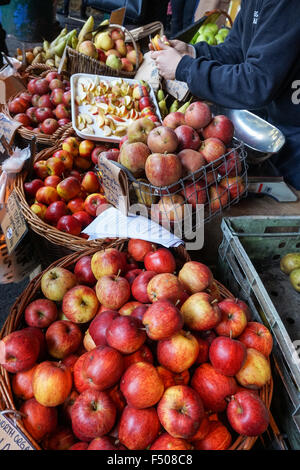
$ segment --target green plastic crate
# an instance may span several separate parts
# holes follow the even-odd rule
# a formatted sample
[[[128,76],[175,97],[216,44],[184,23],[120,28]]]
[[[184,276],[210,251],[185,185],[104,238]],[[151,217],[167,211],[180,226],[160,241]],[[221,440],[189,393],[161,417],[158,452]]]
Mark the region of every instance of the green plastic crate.
[[[300,216],[245,216],[224,218],[222,224],[223,239],[219,249],[218,276],[234,295],[244,300],[249,304],[255,320],[261,321],[272,331],[274,342],[273,355],[276,366],[287,394],[282,399],[282,403],[288,403],[286,411],[289,415],[289,425],[284,424],[286,432],[294,447],[300,449],[300,360],[298,351],[300,350],[300,293],[296,292],[291,285],[288,277],[280,271],[280,258],[288,253],[300,251]]]

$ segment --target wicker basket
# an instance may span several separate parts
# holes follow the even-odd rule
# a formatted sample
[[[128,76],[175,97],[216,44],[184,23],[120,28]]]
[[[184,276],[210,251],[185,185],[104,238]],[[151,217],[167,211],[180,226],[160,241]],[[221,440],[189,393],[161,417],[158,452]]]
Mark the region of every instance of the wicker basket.
[[[41,145],[46,146],[51,146],[55,145],[57,141],[61,138],[65,131],[66,131],[72,127],[72,123],[71,122],[63,126],[59,127],[56,132],[51,135],[47,135],[43,133],[37,133],[32,131],[28,129],[24,126],[19,127],[16,132],[20,137],[26,141],[31,141],[33,137],[36,137],[36,142]],[[57,69],[50,67],[45,64],[35,64],[27,67],[22,76],[22,79],[27,83],[30,79],[37,78],[44,78],[48,73],[53,71],[57,73]],[[9,101],[3,107],[2,112],[10,119],[14,120],[9,111],[9,103],[15,98],[19,96],[23,92],[20,92],[10,97]],[[61,73],[65,78],[69,79],[69,75],[66,71]]]
[[[138,50],[136,42],[132,34],[125,27],[118,25],[111,24],[109,27],[115,29],[117,28],[121,30],[125,33],[126,37],[130,39],[133,45],[134,49],[136,53],[137,61],[135,65],[135,69],[131,72],[129,72],[122,70],[116,70],[110,67],[96,59],[92,58],[73,49],[67,46],[64,54],[67,60],[67,67],[70,75],[77,73],[83,73],[99,75],[119,77],[128,78],[134,78],[135,75],[140,65],[138,55]],[[64,61],[64,55],[62,61]]]
[[[29,303],[33,301],[40,291],[40,285],[43,272],[32,280],[22,294],[16,301],[12,307],[11,312],[4,325],[0,333],[0,339],[19,328],[23,328],[23,314],[24,310]],[[0,390],[2,398],[0,405],[2,409],[17,410],[11,386],[10,374],[2,367],[0,367]],[[78,253],[74,253],[52,264],[48,269],[57,266],[67,268],[72,268],[77,261],[84,256],[91,255],[98,250],[93,248]],[[239,436],[231,446],[229,450],[250,450],[256,442],[257,437],[251,437]],[[259,393],[261,398],[269,410],[273,392],[273,380],[271,379],[269,383],[262,388]],[[186,262],[190,260],[190,258],[184,247],[174,248],[177,263],[179,267]],[[224,286],[217,281],[215,282],[220,298],[234,297]],[[28,433],[24,427],[20,418],[18,425],[36,449],[40,449],[40,447]],[[127,240],[118,240],[116,245],[120,251],[122,250]],[[270,424],[274,433],[274,428],[278,431],[271,416]],[[113,246],[108,243],[106,247]]]
[[[77,251],[90,248],[95,248],[100,249],[103,244],[103,239],[89,241],[78,236],[68,234],[61,231],[41,220],[37,215],[33,213],[26,199],[24,189],[24,183],[28,174],[24,172],[17,174],[14,187],[19,200],[22,211],[26,221],[30,228],[35,234],[36,246],[40,252],[40,258],[43,259],[45,257],[44,265],[46,266],[57,259]],[[73,128],[68,128],[63,134],[55,146],[45,149],[38,153],[34,161],[46,160],[52,156],[55,151],[61,149],[61,142],[67,137],[75,134]]]

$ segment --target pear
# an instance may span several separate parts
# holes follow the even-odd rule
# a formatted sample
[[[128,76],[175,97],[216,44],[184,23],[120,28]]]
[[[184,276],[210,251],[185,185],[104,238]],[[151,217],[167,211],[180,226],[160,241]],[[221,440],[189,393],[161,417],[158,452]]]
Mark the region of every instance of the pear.
[[[300,253],[295,252],[297,253],[290,253],[286,254],[282,259],[281,257],[280,265],[280,270],[286,274],[290,274],[294,269],[296,269],[300,268]]]
[[[106,61],[106,65],[116,70],[121,70],[122,66],[122,62],[121,62],[120,58],[113,54],[112,54],[108,56]]]
[[[208,33],[212,33],[214,35],[218,33],[218,29],[219,29],[217,25],[218,24],[213,23],[209,23],[205,25],[204,30],[203,32]]]
[[[298,292],[300,292],[300,268],[299,268],[292,270],[289,277],[290,279],[290,281],[294,289]]]
[[[114,42],[109,32],[100,32],[95,36],[94,41],[95,45],[97,49],[103,49],[101,50],[107,51],[114,48]]]

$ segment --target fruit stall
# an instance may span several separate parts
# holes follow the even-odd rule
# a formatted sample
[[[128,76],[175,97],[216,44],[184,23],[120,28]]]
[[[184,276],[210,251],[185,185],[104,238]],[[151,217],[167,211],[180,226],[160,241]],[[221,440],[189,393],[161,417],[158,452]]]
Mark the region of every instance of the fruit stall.
[[[270,156],[281,149],[285,139],[280,131],[248,111],[238,114],[192,96],[181,84],[163,81],[154,66],[149,49],[158,50],[164,34],[163,24],[157,21],[142,27],[126,28],[115,17],[98,22],[91,16],[78,27],[65,26],[31,48],[20,42],[13,58],[8,55],[0,74],[0,124],[1,144],[0,201],[1,205],[0,290],[5,299],[10,285],[18,286],[17,295],[9,295],[0,318],[0,450],[75,450],[184,451],[185,458],[196,459],[197,450],[292,450],[300,448],[300,361],[297,353],[299,325],[300,287],[300,223],[298,195],[280,180],[257,174]],[[192,45],[203,40],[214,46],[224,41],[233,23],[228,13],[215,9],[177,37]],[[266,149],[260,132],[272,137],[274,147]],[[253,126],[251,145],[244,129]]]

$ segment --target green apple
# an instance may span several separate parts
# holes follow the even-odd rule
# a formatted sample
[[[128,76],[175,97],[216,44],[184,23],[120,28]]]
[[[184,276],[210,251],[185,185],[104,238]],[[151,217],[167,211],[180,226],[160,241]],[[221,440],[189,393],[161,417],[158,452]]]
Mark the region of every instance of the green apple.
[[[215,36],[215,41],[216,39],[217,44],[220,44],[224,42],[224,38],[218,34]]]
[[[215,40],[215,36],[214,34],[209,32],[205,32],[203,35],[205,41],[210,45],[216,45],[217,43],[216,38]]]
[[[121,70],[122,66],[122,62],[120,59],[120,58],[113,54],[111,54],[107,57],[106,61],[106,65],[116,70]]]
[[[229,33],[229,29],[225,28],[221,28],[218,32],[218,35],[222,36],[224,40],[226,38]]]
[[[219,29],[217,25],[218,24],[213,23],[209,23],[205,25],[205,30],[204,28],[205,33],[213,33],[214,35],[218,33],[218,29]]]

